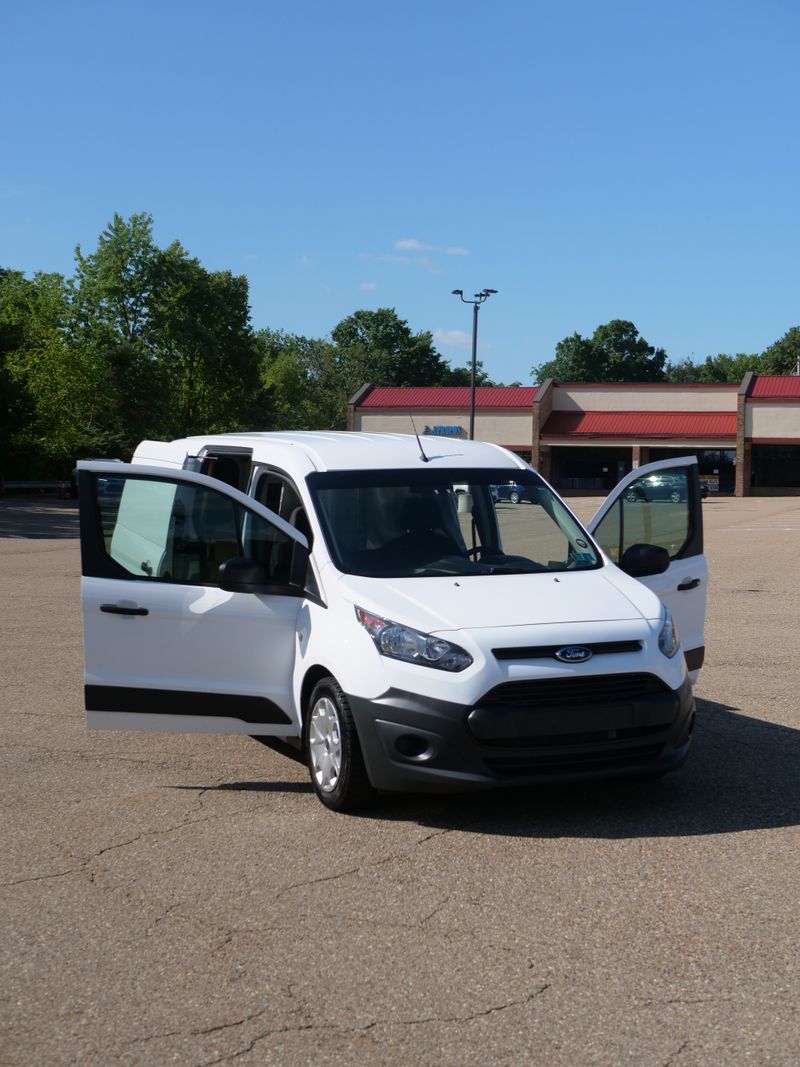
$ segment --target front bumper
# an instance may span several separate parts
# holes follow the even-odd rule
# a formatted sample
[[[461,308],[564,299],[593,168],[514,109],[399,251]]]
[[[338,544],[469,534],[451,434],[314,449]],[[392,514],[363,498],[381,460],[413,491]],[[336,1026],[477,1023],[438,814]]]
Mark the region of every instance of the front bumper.
[[[595,695],[563,693],[533,689],[515,691],[510,699],[498,688],[473,707],[425,698],[393,688],[374,701],[349,696],[369,778],[378,790],[409,792],[445,792],[527,784],[661,774],[678,769],[688,755],[694,718],[694,699],[688,678],[677,690],[670,690],[651,675],[619,676],[602,677],[603,686]],[[634,677],[647,682],[635,689],[627,682]]]

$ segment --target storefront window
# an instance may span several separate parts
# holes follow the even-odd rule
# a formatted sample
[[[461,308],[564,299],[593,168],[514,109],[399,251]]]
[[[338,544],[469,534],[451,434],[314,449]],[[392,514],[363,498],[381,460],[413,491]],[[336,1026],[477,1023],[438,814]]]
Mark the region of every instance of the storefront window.
[[[710,493],[733,494],[735,486],[735,449],[715,449],[683,450],[675,448],[669,449],[664,448],[658,449],[652,448],[650,452],[650,461],[656,461],[684,456],[693,456],[697,457],[700,480],[707,486]]]
[[[752,487],[779,488],[800,488],[800,445],[787,445],[753,444],[752,449],[751,481]]]
[[[632,450],[628,448],[572,448],[556,447],[552,451],[553,459],[552,482],[561,492],[590,491],[606,494],[632,469]]]

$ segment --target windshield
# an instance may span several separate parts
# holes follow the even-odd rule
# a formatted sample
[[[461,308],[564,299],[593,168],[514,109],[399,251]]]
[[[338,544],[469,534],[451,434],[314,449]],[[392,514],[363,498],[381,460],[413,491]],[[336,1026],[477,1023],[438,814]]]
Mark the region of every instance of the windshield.
[[[308,481],[331,556],[338,568],[347,573],[376,577],[460,576],[549,572],[599,567],[601,561],[584,531],[535,471],[499,469],[440,471],[420,470],[335,472],[310,474]]]

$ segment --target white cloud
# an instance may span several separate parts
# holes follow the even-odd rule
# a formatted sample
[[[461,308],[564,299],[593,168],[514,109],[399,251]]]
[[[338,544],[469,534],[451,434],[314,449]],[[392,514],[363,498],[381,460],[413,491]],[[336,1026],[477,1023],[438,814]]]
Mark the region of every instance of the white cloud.
[[[404,267],[421,268],[429,271],[433,273],[439,273],[440,269],[426,256],[406,256],[385,254],[383,255],[377,255],[370,253],[360,253],[359,258],[363,261],[368,262],[387,263]]]
[[[358,286],[362,290],[374,290],[378,288],[377,283],[373,282],[363,282]]]
[[[443,253],[450,256],[466,256],[470,254],[468,249],[461,246],[439,246],[423,242],[415,238],[408,238],[398,240],[394,242],[394,248],[403,251],[411,251]]]
[[[465,331],[459,330],[449,330],[437,329],[434,333],[434,342],[446,347],[467,348],[471,347],[471,335]]]
[[[304,266],[310,266],[313,261],[311,256],[307,255],[301,255],[298,260],[299,265]]]

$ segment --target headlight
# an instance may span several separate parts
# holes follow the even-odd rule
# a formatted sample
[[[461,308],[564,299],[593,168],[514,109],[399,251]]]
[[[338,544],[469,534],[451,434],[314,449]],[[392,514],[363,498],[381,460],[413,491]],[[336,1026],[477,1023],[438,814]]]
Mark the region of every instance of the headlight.
[[[391,621],[356,607],[356,616],[371,636],[380,654],[408,662],[452,672],[462,671],[473,662],[472,657],[460,646]]]
[[[678,650],[680,643],[680,638],[677,627],[668,609],[664,606],[664,612],[662,624],[658,642],[660,651],[668,658],[673,658]]]

